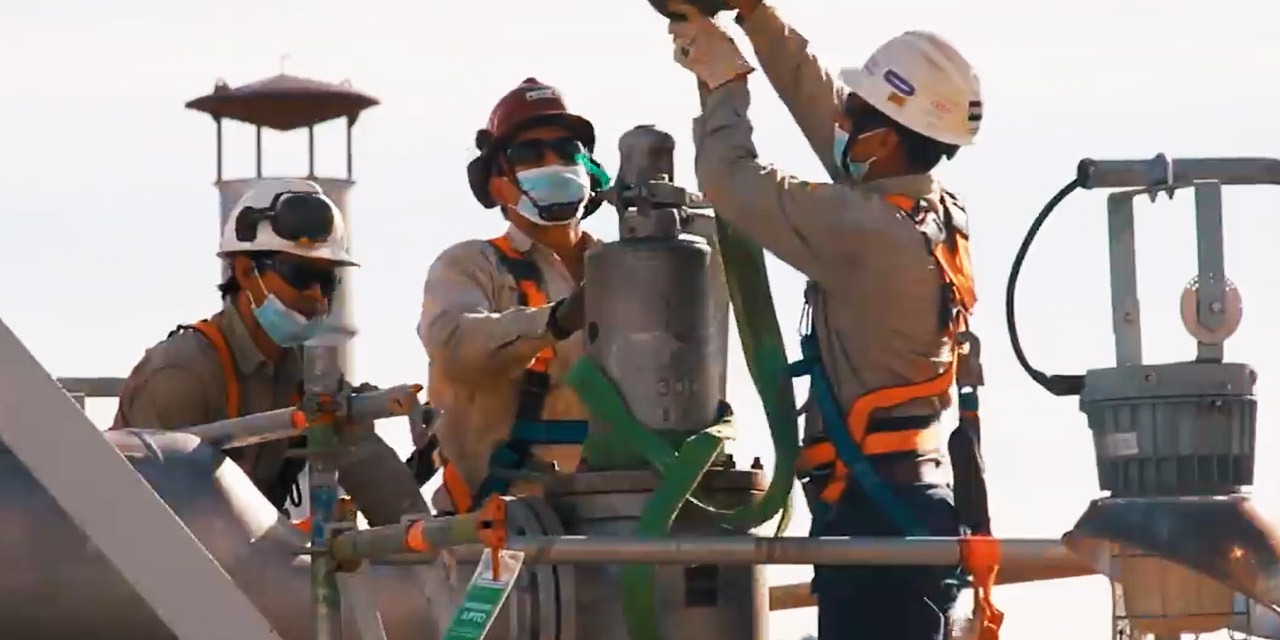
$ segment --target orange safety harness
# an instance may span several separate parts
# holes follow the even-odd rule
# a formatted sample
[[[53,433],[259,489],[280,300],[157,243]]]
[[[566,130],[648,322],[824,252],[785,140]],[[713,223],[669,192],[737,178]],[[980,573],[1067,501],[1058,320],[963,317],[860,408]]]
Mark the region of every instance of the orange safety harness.
[[[945,327],[952,346],[951,363],[943,372],[924,382],[869,391],[854,401],[844,421],[849,434],[864,456],[909,452],[926,452],[940,450],[942,438],[937,422],[918,428],[868,432],[874,412],[919,399],[931,398],[948,394],[955,381],[959,346],[957,336],[968,329],[968,319],[976,303],[976,294],[969,255],[967,234],[953,208],[959,208],[951,195],[943,191],[944,228],[937,233],[925,232],[930,242],[932,252],[944,275]],[[831,465],[831,476],[821,494],[822,500],[830,504],[839,498],[846,486],[848,469],[832,441],[826,440],[803,447],[797,470],[806,475],[823,466]],[[885,200],[912,216],[920,227],[930,220],[920,203],[905,196],[895,194],[885,196]]]
[[[550,365],[556,354],[554,346],[549,346],[537,353],[525,370],[514,422],[507,442],[494,451],[489,460],[490,473],[474,491],[469,488],[455,465],[446,460],[443,469],[443,485],[457,513],[469,512],[491,495],[508,493],[511,479],[501,471],[516,471],[526,466],[531,455],[530,447],[534,445],[557,444],[583,444],[587,434],[587,422],[576,420],[543,420],[542,415],[546,398],[550,390]],[[488,241],[498,254],[499,263],[514,279],[518,289],[517,304],[524,307],[537,307],[549,304],[549,298],[542,286],[542,274],[535,262],[514,248],[506,235]]]
[[[970,258],[967,225],[964,209],[951,193],[943,191],[938,215],[934,214],[925,202],[897,194],[883,196],[886,201],[911,217],[925,237],[943,276],[943,317],[939,319],[952,346],[951,361],[943,372],[923,382],[873,390],[857,397],[844,417],[822,364],[815,335],[811,325],[801,340],[803,359],[792,365],[793,376],[810,376],[811,393],[822,412],[828,438],[804,446],[797,462],[797,475],[806,482],[820,471],[829,472],[814,509],[815,535],[826,508],[835,503],[845,491],[850,473],[856,477],[863,488],[909,536],[928,535],[897,501],[870,464],[867,457],[898,453],[926,453],[940,450],[943,441],[937,420],[929,420],[927,425],[877,429],[873,419],[875,412],[916,400],[948,395],[955,382],[961,357],[962,335],[967,333],[969,319],[977,300]],[[996,640],[1003,615],[989,600],[999,561],[998,545],[986,532],[962,537],[960,553],[962,564],[972,577],[975,590],[975,617],[984,625],[981,640]],[[966,407],[964,419],[976,419],[976,389],[965,389],[973,395],[972,408]],[[845,427],[840,429],[841,416]]]
[[[215,350],[223,373],[225,390],[225,411],[228,420],[240,417],[242,409],[241,390],[240,383],[231,349],[221,329],[211,320],[203,320],[191,325],[179,325],[170,336],[184,330],[194,330],[203,336]],[[282,465],[276,484],[263,492],[274,505],[289,500],[291,494],[297,494],[296,505],[301,504],[300,487],[296,479],[305,467],[305,459],[287,458]],[[237,450],[230,450],[227,457],[238,461],[241,452]],[[300,401],[301,395],[296,389],[291,401],[295,404]],[[305,436],[301,436],[296,439],[305,442]],[[291,445],[300,446],[295,440]]]

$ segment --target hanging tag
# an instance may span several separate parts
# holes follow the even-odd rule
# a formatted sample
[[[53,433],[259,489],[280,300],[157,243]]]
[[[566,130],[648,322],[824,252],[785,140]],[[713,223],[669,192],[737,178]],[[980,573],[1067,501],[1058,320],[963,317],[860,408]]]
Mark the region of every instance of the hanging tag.
[[[499,550],[496,558],[491,549],[485,549],[476,570],[465,592],[462,602],[444,635],[442,640],[479,640],[483,639],[512,588],[523,564],[524,552],[512,550]]]

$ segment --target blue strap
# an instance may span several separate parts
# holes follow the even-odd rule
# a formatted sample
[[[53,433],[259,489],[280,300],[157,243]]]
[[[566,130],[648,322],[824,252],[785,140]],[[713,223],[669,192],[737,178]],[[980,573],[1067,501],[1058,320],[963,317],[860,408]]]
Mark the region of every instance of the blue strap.
[[[518,420],[513,425],[510,436],[511,441],[526,445],[538,445],[567,444],[582,445],[585,441],[588,434],[588,423],[584,420],[540,420],[536,421]]]
[[[845,426],[845,421],[821,362],[816,337],[810,332],[800,337],[802,359],[791,365],[792,377],[810,377],[810,393],[817,402],[822,415],[826,436],[832,443],[840,460],[867,493],[908,537],[928,536],[928,530],[911,514],[903,506],[872,466]],[[827,510],[825,506],[819,510],[824,517]],[[814,513],[814,522],[818,522],[819,513]]]
[[[582,445],[588,434],[588,422],[580,420],[546,420],[532,421],[518,420],[513,424],[509,441],[496,448],[490,456],[489,463],[490,474],[486,476],[473,495],[473,503],[478,505],[491,495],[507,495],[510,490],[510,479],[493,473],[492,470],[518,471],[527,464],[531,446],[538,445],[567,444]]]

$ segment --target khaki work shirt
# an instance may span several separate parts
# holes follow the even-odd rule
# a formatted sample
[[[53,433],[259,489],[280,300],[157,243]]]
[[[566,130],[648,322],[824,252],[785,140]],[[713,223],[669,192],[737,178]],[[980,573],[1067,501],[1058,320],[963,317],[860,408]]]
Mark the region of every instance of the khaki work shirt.
[[[182,331],[166,339],[148,350],[126,379],[112,429],[131,428],[177,429],[227,419],[226,382],[217,349],[197,331]],[[221,331],[231,352],[240,382],[241,416],[294,406],[302,375],[300,349],[288,349],[279,364],[270,362],[258,350],[235,308],[229,303],[210,319]],[[288,447],[287,440],[277,440],[242,448],[238,462],[259,488],[264,489],[275,482]]]
[[[806,182],[759,161],[747,112],[751,98],[746,82],[731,82],[707,94],[701,116],[695,120],[696,171],[701,189],[714,205],[717,214],[782,260],[811,279],[806,293],[825,368],[842,407],[849,408],[856,398],[874,389],[922,382],[943,372],[950,362],[950,343],[939,321],[943,275],[914,221],[882,197],[891,193],[926,199],[937,208],[940,186],[928,175],[903,176],[859,185]],[[834,125],[848,90],[810,53],[807,40],[781,21],[770,7],[762,6],[742,23],[756,51],[763,70],[831,175],[839,176],[832,154]],[[950,405],[950,396],[912,401],[883,411],[883,416],[933,415]],[[823,432],[818,408],[810,401],[806,414],[806,440]]]
[[[505,233],[513,248],[532,260],[540,270],[543,289],[551,303],[540,307],[519,306],[516,280],[499,262],[497,250],[485,240],[469,240],[454,245],[442,252],[431,266],[426,280],[418,333],[429,359],[429,399],[439,413],[435,423],[443,456],[456,465],[467,485],[474,490],[488,473],[488,462],[491,452],[507,440],[514,420],[525,370],[537,353],[551,345],[557,350],[549,368],[551,384],[542,415],[547,420],[586,420],[587,412],[573,390],[561,383],[568,370],[586,351],[582,331],[558,343],[545,329],[554,302],[570,295],[578,285],[558,257],[511,225]],[[574,445],[543,445],[533,447],[533,456],[556,464],[561,472],[573,472],[577,466],[581,447]],[[588,238],[593,247],[600,242]]]
[[[138,428],[177,429],[227,419],[226,381],[217,350],[202,334],[192,330],[178,332],[149,349],[125,381],[112,429]],[[396,452],[369,428],[358,429],[352,448],[338,460],[340,485],[355,499],[371,525],[396,523],[403,513],[425,513],[427,506],[406,466]],[[210,319],[222,332],[235,364],[240,387],[240,416],[292,407],[303,376],[301,348],[289,349],[278,363],[269,362],[259,351],[235,308],[228,303]],[[239,465],[264,493],[277,482],[289,444],[287,440],[276,440],[237,449]]]

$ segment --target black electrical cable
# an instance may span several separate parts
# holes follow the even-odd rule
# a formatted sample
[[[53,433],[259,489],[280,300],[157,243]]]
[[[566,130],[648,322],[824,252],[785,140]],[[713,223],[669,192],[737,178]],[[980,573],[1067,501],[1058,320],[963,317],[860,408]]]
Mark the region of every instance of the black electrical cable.
[[[1021,244],[1012,264],[1006,287],[1006,319],[1008,332],[1014,354],[1024,371],[1037,383],[1055,396],[1078,396],[1083,388],[1084,375],[1048,375],[1032,366],[1023,351],[1017,328],[1015,305],[1015,297],[1017,282],[1025,259],[1034,240],[1040,229],[1057,206],[1082,185],[1078,177],[1063,187],[1049,200],[1031,225]]]

